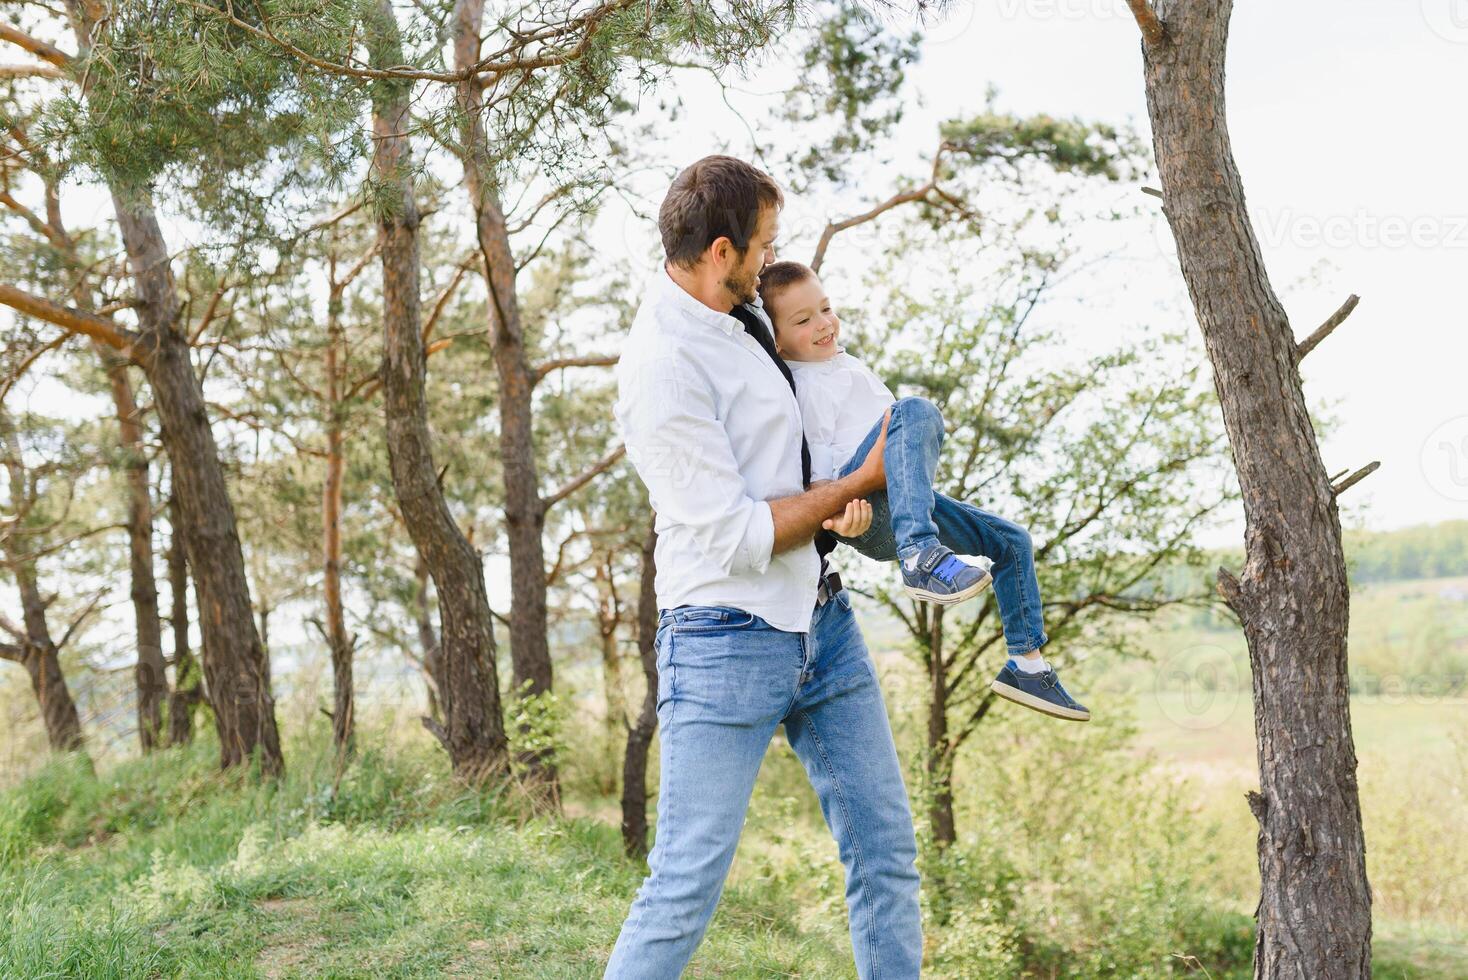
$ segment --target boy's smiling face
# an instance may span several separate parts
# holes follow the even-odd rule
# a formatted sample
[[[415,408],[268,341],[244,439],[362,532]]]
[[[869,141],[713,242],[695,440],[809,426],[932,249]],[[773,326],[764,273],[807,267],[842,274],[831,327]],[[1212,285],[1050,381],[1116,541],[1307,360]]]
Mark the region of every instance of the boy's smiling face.
[[[772,319],[774,324],[777,351],[784,359],[799,361],[821,361],[829,359],[839,353],[840,322],[818,278],[810,277],[783,288],[773,299]]]

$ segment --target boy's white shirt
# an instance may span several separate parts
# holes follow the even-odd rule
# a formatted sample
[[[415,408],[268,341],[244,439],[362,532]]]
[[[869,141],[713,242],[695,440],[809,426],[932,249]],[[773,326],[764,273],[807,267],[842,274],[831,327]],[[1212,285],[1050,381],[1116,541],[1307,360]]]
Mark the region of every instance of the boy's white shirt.
[[[811,480],[834,479],[838,471],[852,456],[887,409],[897,399],[880,378],[863,363],[843,349],[825,361],[785,361],[793,375],[805,433],[811,456]]]

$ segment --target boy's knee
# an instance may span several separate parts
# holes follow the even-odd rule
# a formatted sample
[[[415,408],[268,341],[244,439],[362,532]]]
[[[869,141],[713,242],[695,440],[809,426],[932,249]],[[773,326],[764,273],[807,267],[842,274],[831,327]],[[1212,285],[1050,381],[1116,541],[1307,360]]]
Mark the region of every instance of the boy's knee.
[[[894,404],[892,409],[894,416],[901,412],[904,421],[910,424],[915,423],[933,425],[941,432],[943,424],[943,418],[941,412],[935,404],[927,399],[919,397],[905,397],[897,400]]]

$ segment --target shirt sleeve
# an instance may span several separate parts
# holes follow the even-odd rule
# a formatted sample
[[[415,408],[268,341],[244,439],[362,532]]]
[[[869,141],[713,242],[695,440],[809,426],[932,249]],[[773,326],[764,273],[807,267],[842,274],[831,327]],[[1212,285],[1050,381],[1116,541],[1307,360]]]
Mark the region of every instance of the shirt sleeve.
[[[837,469],[847,461],[834,459],[834,443],[839,413],[839,408],[827,387],[820,383],[820,378],[807,372],[797,372],[795,376],[796,394],[802,417],[802,422],[811,458],[811,481],[835,479]]]
[[[651,507],[660,517],[691,529],[696,546],[726,574],[764,573],[772,557],[775,529],[769,503],[750,497],[723,423],[717,417],[711,390],[698,374],[669,356],[646,359],[620,377],[616,412],[629,458],[649,492]]]

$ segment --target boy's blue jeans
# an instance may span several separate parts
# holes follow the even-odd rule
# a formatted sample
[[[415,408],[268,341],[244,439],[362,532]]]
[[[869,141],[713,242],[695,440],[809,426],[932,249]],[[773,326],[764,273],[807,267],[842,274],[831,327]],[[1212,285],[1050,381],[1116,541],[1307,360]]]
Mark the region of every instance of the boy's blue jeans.
[[[865,556],[883,562],[909,557],[937,541],[959,554],[988,556],[993,562],[990,573],[1010,656],[1034,651],[1049,641],[1043,629],[1042,603],[1034,565],[1032,540],[1025,527],[932,490],[944,432],[942,415],[934,404],[922,398],[902,398],[893,403],[884,453],[887,488],[868,497],[874,511],[870,530],[855,538],[839,538]],[[881,430],[880,418],[837,476],[846,476],[862,464]]]
[[[849,925],[857,973],[862,980],[912,980],[919,977],[923,949],[915,837],[908,797],[874,666],[844,590],[815,609],[809,634],[780,631],[753,614],[723,606],[686,606],[663,611],[656,638],[661,761],[655,842],[648,859],[649,867],[605,970],[607,980],[674,980],[681,975],[710,923],[738,843],[756,776],[772,736],[780,723],[809,777],[844,864]]]

